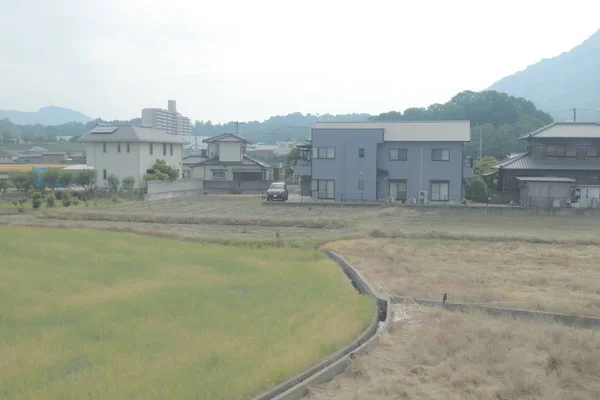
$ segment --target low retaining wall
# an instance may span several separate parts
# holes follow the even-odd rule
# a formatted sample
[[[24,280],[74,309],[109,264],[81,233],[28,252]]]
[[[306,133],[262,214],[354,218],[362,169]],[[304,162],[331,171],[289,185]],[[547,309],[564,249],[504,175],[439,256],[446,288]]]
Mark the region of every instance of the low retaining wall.
[[[568,326],[588,328],[600,328],[600,318],[553,313],[540,311],[516,309],[477,305],[444,303],[437,301],[420,299],[422,300],[413,300],[418,304],[424,306],[442,307],[447,310],[457,312],[482,312],[493,316],[517,318],[526,318],[550,322],[560,323]],[[402,296],[392,296],[392,303],[404,299]]]
[[[159,200],[187,196],[199,195],[203,193],[203,181],[194,179],[180,179],[182,180],[168,181],[147,181],[147,192],[143,200]]]
[[[203,194],[260,194],[265,192],[269,188],[271,181],[217,181],[205,180],[204,183]]]
[[[254,398],[253,400],[297,400],[308,394],[309,387],[318,385],[327,382],[344,371],[354,357],[369,351],[378,343],[379,333],[387,329],[389,323],[390,301],[389,296],[382,296],[376,293],[365,278],[344,259],[338,253],[325,252],[338,263],[345,274],[349,277],[352,284],[361,295],[368,295],[376,299],[376,310],[370,324],[355,341],[294,377],[284,382],[272,389]]]

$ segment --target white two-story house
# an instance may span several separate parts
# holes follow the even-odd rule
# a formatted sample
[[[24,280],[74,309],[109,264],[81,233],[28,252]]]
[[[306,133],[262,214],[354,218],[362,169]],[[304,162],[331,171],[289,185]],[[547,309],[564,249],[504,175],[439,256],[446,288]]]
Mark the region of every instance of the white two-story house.
[[[233,134],[223,134],[203,140],[208,145],[207,152],[208,159],[191,166],[191,177],[195,179],[201,179],[205,181],[235,181],[239,182],[256,181],[268,181],[272,180],[272,174],[273,170],[271,166],[247,156],[246,149],[249,142],[242,138]]]
[[[143,177],[146,173],[150,172],[158,158],[164,160],[167,164],[179,170],[179,177],[182,177],[182,164],[183,142],[178,136],[169,134],[159,130],[147,127],[126,125],[98,125],[80,138],[80,142],[84,143],[86,147],[86,163],[97,171],[97,187],[106,187],[107,179],[112,173],[121,180],[132,175],[135,179],[134,189],[146,188],[147,184]]]

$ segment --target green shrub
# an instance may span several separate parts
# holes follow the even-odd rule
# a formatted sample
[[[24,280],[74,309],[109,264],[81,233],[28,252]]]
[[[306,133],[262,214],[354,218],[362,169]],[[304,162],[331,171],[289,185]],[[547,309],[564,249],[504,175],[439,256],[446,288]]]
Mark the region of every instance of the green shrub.
[[[55,191],[54,195],[55,195],[56,200],[62,200],[63,198],[63,192],[59,190],[60,191]]]
[[[107,179],[107,185],[109,189],[110,190],[115,192],[118,191],[119,185],[120,185],[120,181],[118,177],[116,175],[112,174],[110,174]]]
[[[132,189],[135,183],[135,178],[132,176],[127,176],[129,177],[125,177],[122,181],[122,186],[123,190],[128,191]]]
[[[80,200],[76,197],[74,197],[72,201],[73,206],[76,206],[80,204]]]
[[[119,203],[121,200],[119,196],[115,195],[114,194],[111,198],[112,202],[115,203]]]
[[[41,198],[33,198],[32,201],[32,208],[36,210],[40,208],[42,203]]]
[[[46,207],[49,208],[53,208],[55,205],[55,197],[53,194],[49,194],[46,198]]]
[[[69,207],[72,203],[72,198],[69,196],[68,195],[64,195],[62,199],[62,203],[64,207]]]

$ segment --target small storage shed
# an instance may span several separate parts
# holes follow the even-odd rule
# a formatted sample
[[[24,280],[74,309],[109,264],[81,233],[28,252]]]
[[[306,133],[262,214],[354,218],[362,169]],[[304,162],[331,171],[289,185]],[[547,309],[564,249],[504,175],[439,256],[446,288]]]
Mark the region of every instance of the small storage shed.
[[[525,207],[569,207],[571,203],[571,199],[576,180],[564,177],[515,177],[519,183],[520,204]]]

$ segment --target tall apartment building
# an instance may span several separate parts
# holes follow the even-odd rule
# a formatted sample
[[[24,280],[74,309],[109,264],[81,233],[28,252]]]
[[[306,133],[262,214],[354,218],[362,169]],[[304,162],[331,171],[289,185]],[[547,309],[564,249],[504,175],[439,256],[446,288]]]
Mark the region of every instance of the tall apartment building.
[[[189,118],[181,115],[176,109],[176,100],[168,100],[168,109],[152,108],[146,108],[142,110],[142,125],[145,126],[161,130],[169,134],[178,135],[191,135],[191,122]]]

